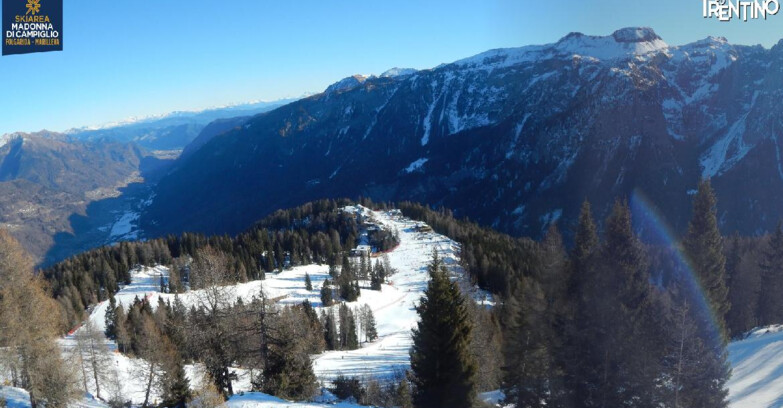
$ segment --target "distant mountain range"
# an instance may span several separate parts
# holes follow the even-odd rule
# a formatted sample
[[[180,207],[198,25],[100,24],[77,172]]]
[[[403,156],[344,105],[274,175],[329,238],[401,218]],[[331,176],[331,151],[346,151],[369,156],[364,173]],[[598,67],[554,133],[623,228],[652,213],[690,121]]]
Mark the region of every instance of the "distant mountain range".
[[[136,119],[98,127],[73,129],[64,133],[44,131],[33,133],[15,133],[0,135],[0,228],[9,229],[38,261],[51,262],[94,246],[112,242],[115,225],[135,216],[132,210],[139,206],[138,202],[148,199],[148,188],[172,163],[171,159],[186,147],[185,156],[205,143],[213,136],[240,124],[254,115],[281,106],[291,100],[256,102],[192,112],[176,112],[155,117]],[[126,188],[131,182],[134,188]]]
[[[590,199],[599,218],[605,215],[616,198],[627,198],[634,192],[644,193],[678,231],[684,229],[690,214],[690,196],[700,176],[711,178],[718,194],[720,222],[724,232],[760,233],[771,229],[783,213],[783,166],[779,136],[783,131],[783,113],[776,103],[783,92],[783,41],[770,49],[729,44],[725,39],[712,37],[686,45],[670,46],[650,28],[624,28],[604,37],[572,33],[553,44],[494,50],[428,70],[394,68],[378,76],[353,75],[330,86],[323,92],[300,100],[237,106],[195,113],[178,113],[100,128],[0,136],[0,225],[13,231],[40,260],[51,247],[57,234],[73,232],[74,214],[83,214],[90,203],[108,201],[97,209],[97,221],[79,222],[82,229],[112,228],[117,219],[133,219],[134,225],[122,225],[147,237],[184,231],[237,232],[272,211],[320,198],[368,196],[376,200],[411,200],[453,209],[456,214],[512,234],[538,237],[551,222],[558,222],[568,234],[583,199]],[[136,221],[138,206],[103,199],[117,195],[117,189],[145,173],[156,176],[128,200],[152,201]],[[50,262],[106,239],[107,231],[85,240],[70,235],[66,245],[47,256]],[[154,150],[183,151],[176,161],[154,159]]]
[[[771,48],[731,45],[723,38],[709,38],[682,46],[670,46],[650,28],[624,28],[604,37],[572,33],[553,44],[493,50],[429,70],[402,70],[376,77],[353,76],[337,82],[324,92],[234,124],[181,159],[156,187],[156,199],[142,217],[142,226],[149,236],[178,231],[235,232],[269,212],[322,197],[367,196],[377,200],[411,200],[450,207],[458,214],[510,233],[537,236],[553,221],[569,229],[584,198],[591,200],[599,216],[605,215],[615,197],[627,197],[636,190],[647,194],[676,228],[683,230],[690,213],[690,193],[700,177],[712,178],[720,200],[718,208],[723,229],[755,233],[772,228],[783,213],[783,165],[778,139],[783,127],[783,113],[778,102],[783,91],[783,42]]]
[[[206,125],[217,120],[242,116],[249,116],[268,111],[296,100],[292,98],[272,101],[255,102],[191,112],[174,112],[159,116],[135,119],[101,126],[72,129],[65,133],[78,140],[94,141],[99,140],[107,140],[117,142],[134,142],[147,149],[154,150],[181,150],[198,136]]]

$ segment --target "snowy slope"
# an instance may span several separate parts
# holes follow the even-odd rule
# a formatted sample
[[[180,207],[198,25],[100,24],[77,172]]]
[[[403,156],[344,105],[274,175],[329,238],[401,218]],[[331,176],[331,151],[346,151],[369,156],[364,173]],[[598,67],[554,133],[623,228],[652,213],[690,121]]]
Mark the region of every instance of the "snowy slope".
[[[349,351],[332,351],[324,353],[314,359],[314,369],[320,380],[329,380],[340,374],[363,377],[387,377],[396,375],[408,369],[410,363],[409,350],[412,344],[411,329],[415,327],[418,318],[415,309],[426,287],[428,276],[426,268],[435,250],[455,274],[461,272],[457,269],[459,248],[457,243],[439,234],[417,232],[415,227],[421,223],[402,218],[395,218],[387,213],[373,212],[372,216],[386,228],[398,231],[400,239],[400,245],[388,255],[391,265],[399,272],[389,278],[389,284],[384,286],[381,292],[362,290],[359,300],[348,305],[368,304],[373,310],[377,323],[379,339],[357,350]],[[355,210],[370,213],[366,208],[359,207]]]
[[[779,407],[783,406],[783,324],[754,330],[746,339],[729,344],[729,358],[732,368],[732,377],[728,383],[730,403],[731,408],[752,408]]]
[[[372,308],[376,319],[379,338],[371,343],[364,343],[360,349],[351,351],[330,351],[312,357],[314,370],[320,382],[327,384],[338,375],[358,376],[362,378],[395,378],[410,367],[409,349],[412,343],[411,332],[419,318],[415,310],[429,279],[426,269],[434,251],[438,253],[450,270],[454,279],[463,279],[464,275],[458,263],[459,244],[440,234],[418,231],[425,224],[384,212],[376,212],[361,206],[347,207],[343,211],[360,213],[386,228],[398,232],[401,244],[387,255],[391,266],[397,271],[379,291],[363,289],[358,301],[347,303],[353,308],[366,304]],[[269,273],[264,281],[254,281],[230,286],[233,297],[248,300],[264,291],[265,295],[283,305],[299,304],[307,298],[320,312],[320,288],[328,276],[328,265],[307,265],[276,273]],[[127,309],[136,298],[147,299],[152,307],[156,307],[159,298],[174,302],[174,294],[160,293],[160,278],[168,276],[168,269],[162,266],[138,268],[132,271],[132,283],[122,288],[115,296],[116,301]],[[123,397],[132,400],[134,404],[140,404],[144,398],[144,383],[132,372],[139,361],[114,352],[114,363],[118,368]],[[325,406],[314,403],[295,404],[260,393],[247,393],[233,397],[228,404],[233,407],[306,407]],[[104,330],[108,300],[95,306],[89,318],[98,330]],[[239,379],[233,386],[237,392],[250,391],[249,379],[244,370],[236,369]],[[198,290],[178,295],[188,308],[197,302]],[[491,302],[491,296],[474,288],[472,295],[477,301]],[[187,370],[192,386],[198,377],[198,367],[188,366]],[[74,346],[73,335],[61,340],[65,350]],[[306,291],[304,282],[306,273],[311,277],[313,291]],[[106,340],[111,349],[116,350],[114,342]],[[337,407],[353,407],[357,406],[343,403]],[[363,282],[361,287],[369,287],[369,282]]]
[[[459,244],[439,234],[419,231],[424,224],[383,212],[377,212],[358,206],[343,209],[347,211],[360,212],[386,228],[397,231],[401,244],[388,254],[390,263],[398,272],[392,276],[380,292],[363,289],[359,300],[348,304],[353,308],[367,303],[375,313],[379,339],[370,343],[364,343],[360,349],[351,351],[330,351],[312,357],[314,370],[320,382],[326,385],[339,374],[363,378],[393,378],[409,368],[409,350],[412,343],[411,332],[418,319],[415,309],[426,287],[427,279],[426,267],[434,250],[449,265],[454,279],[464,277],[458,265]],[[728,384],[731,408],[783,407],[783,325],[755,330],[744,340],[731,343],[728,348],[733,374]],[[319,290],[328,273],[327,265],[309,265],[295,268],[276,274],[268,274],[266,280],[239,284],[231,287],[235,297],[249,300],[263,289],[267,297],[279,299],[279,304],[296,304],[308,299],[317,309],[321,309]],[[159,266],[133,270],[133,282],[115,295],[117,301],[127,307],[135,297],[148,298],[152,307],[156,306],[158,297],[173,301],[173,295],[159,292],[159,278],[168,274],[167,268]],[[276,408],[281,407],[304,408],[332,406],[354,408],[356,404],[327,402],[313,403],[294,403],[263,394],[249,392],[249,380],[244,370],[236,369],[240,377],[234,387],[241,395],[234,396],[228,403],[229,407],[256,408]],[[118,367],[123,396],[138,404],[143,400],[143,385],[133,374],[133,367],[139,362],[114,352],[114,364]],[[24,391],[7,387],[0,390],[12,407],[27,407]],[[99,329],[103,329],[107,302],[95,306],[90,318]],[[179,295],[186,306],[195,303],[196,291]],[[491,302],[490,296],[476,290],[472,295],[477,301]],[[308,292],[304,286],[304,274],[310,274],[314,289]],[[192,380],[199,378],[197,367],[188,366],[187,371]],[[102,406],[93,400],[86,398],[78,406]],[[497,401],[498,396],[489,392],[481,398]],[[66,349],[73,344],[70,337],[61,341]],[[113,343],[107,340],[112,349],[117,349]]]
[[[26,390],[8,386],[0,386],[0,397],[5,401],[7,408],[29,408],[31,405],[29,399],[29,394]],[[89,395],[85,395],[84,398],[75,402],[70,405],[73,408],[105,408],[109,406],[107,405]]]

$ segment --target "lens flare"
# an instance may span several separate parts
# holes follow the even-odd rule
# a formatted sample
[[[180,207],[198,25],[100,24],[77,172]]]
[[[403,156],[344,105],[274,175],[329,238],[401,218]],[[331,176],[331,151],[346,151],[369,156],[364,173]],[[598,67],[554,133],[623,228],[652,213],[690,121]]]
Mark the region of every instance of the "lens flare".
[[[690,304],[691,311],[700,322],[707,338],[714,342],[713,346],[720,347],[725,340],[718,318],[709,303],[707,294],[702,285],[676,234],[658,208],[640,189],[636,188],[633,192],[630,199],[632,214],[635,222],[652,241],[660,244],[674,263],[673,274],[681,283],[682,289]]]

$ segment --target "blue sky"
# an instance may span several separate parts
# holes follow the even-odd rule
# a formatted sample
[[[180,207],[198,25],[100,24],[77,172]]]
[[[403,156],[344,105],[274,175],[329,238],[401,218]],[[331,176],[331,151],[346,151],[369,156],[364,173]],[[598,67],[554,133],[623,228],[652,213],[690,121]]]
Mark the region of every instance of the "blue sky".
[[[13,131],[57,130],[179,110],[189,110],[253,100],[270,100],[323,90],[328,84],[354,73],[379,73],[394,66],[428,68],[491,49],[554,42],[572,30],[601,36],[625,26],[650,26],[670,44],[679,45],[712,35],[727,37],[732,43],[771,46],[783,38],[783,12],[765,21],[723,23],[701,18],[701,0],[569,0],[429,1],[267,0],[64,0],[64,51],[1,57],[0,62],[3,96],[0,106],[0,134]]]

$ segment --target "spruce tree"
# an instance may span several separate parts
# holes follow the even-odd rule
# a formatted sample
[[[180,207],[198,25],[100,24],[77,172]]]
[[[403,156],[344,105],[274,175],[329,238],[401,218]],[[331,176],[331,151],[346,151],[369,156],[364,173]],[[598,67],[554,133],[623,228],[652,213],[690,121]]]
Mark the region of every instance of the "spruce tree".
[[[160,288],[159,289],[161,293],[166,293],[168,292],[166,283],[164,278],[162,274],[160,275],[159,284]]]
[[[348,302],[353,302],[360,296],[356,273],[350,259],[344,255],[342,267],[338,279],[338,286],[340,297]]]
[[[127,325],[127,318],[123,307],[121,304],[117,306],[114,317],[115,337],[120,352],[125,353],[129,352],[131,345],[131,337]]]
[[[332,290],[330,286],[331,282],[326,278],[323,283],[321,288],[320,293],[321,302],[323,307],[330,307],[333,303]]]
[[[378,264],[376,262],[376,268],[372,268],[370,273],[371,289],[372,290],[381,291],[382,289],[382,281],[379,274],[378,267],[377,269]]]
[[[313,289],[312,283],[311,280],[309,273],[306,273],[305,276],[305,287],[307,291],[312,291]]]
[[[348,313],[348,319],[347,330],[348,328],[346,348],[349,350],[354,350],[358,349],[359,345],[356,323],[355,317],[349,308]]]
[[[107,338],[114,340],[116,339],[117,331],[115,324],[116,324],[116,308],[117,306],[115,297],[112,294],[109,299],[109,300],[105,314],[105,334]]]
[[[168,378],[165,379],[165,386],[162,405],[166,407],[184,408],[191,397],[190,383],[185,371],[182,359],[177,356],[170,361],[172,366],[168,368]]]
[[[727,359],[727,354],[721,343],[714,340],[704,329],[698,318],[699,311],[692,309],[686,297],[682,296],[679,289],[686,287],[681,282],[677,282],[678,290],[674,291],[673,300],[665,299],[669,303],[660,303],[659,310],[668,317],[660,336],[665,342],[664,361],[662,375],[671,379],[671,385],[664,390],[671,391],[661,399],[665,406],[680,407],[719,408],[728,406],[727,398],[728,392],[725,385],[730,375],[730,369]]]
[[[574,246],[571,255],[571,261],[573,265],[574,271],[573,275],[575,279],[573,286],[578,286],[581,277],[588,272],[586,270],[589,266],[590,259],[598,248],[599,240],[597,230],[591,211],[591,206],[588,201],[584,201],[581,207],[578,223],[574,239]],[[571,288],[575,291],[579,288]]]
[[[572,368],[575,374],[567,378],[567,383],[574,393],[572,398],[585,406],[606,408],[624,405],[626,401],[637,400],[646,404],[652,404],[651,392],[655,390],[657,355],[649,340],[658,336],[652,330],[649,296],[650,289],[646,253],[632,229],[630,209],[626,203],[617,201],[605,224],[605,241],[599,248],[582,252],[588,261],[581,271],[575,328],[570,334],[568,344],[578,350]],[[585,234],[580,239],[580,243],[593,234]],[[577,249],[571,256],[580,255]]]
[[[693,203],[693,213],[683,245],[687,256],[700,282],[701,286],[706,292],[711,309],[717,316],[724,332],[725,332],[725,317],[730,307],[728,299],[728,290],[725,283],[725,255],[723,251],[723,240],[718,227],[716,211],[716,199],[708,179],[699,182],[698,190]]]
[[[596,253],[600,243],[595,222],[592,213],[590,204],[586,199],[581,207],[578,223],[574,236],[574,245],[570,255],[571,277],[568,288],[568,298],[571,299],[574,316],[564,333],[566,337],[566,355],[562,356],[563,360],[568,367],[565,371],[565,383],[575,401],[586,401],[593,392],[586,380],[593,371],[590,346],[588,339],[593,328],[590,319],[594,317],[592,300],[588,297],[591,293],[588,289],[597,282],[591,281],[595,274]]]
[[[762,258],[760,263],[762,284],[760,288],[759,305],[759,325],[766,325],[783,323],[783,224],[779,222],[774,234],[770,238],[767,248],[762,254]]]
[[[274,328],[269,338],[269,347],[268,358],[264,365],[262,390],[266,393],[286,399],[299,400],[307,400],[315,395],[317,388],[317,382],[308,352],[306,326],[301,324],[302,314],[291,308],[284,308],[274,320]]]
[[[350,308],[344,303],[342,303],[339,308],[339,340],[340,349],[345,350],[354,350],[358,348],[358,337],[357,335],[355,318]]]
[[[540,285],[531,278],[520,275],[510,288],[511,293],[503,308],[505,332],[503,347],[504,360],[502,388],[506,396],[506,401],[518,407],[541,407],[550,406],[549,378],[552,362],[550,345],[547,338],[550,331],[546,318],[546,297]]]
[[[325,349],[329,350],[335,350],[339,349],[339,339],[333,310],[329,309],[328,311],[322,311],[322,318],[324,330]]]
[[[609,406],[616,406],[622,402],[634,398],[650,400],[658,370],[656,370],[657,354],[651,343],[657,336],[650,320],[650,288],[647,257],[640,241],[633,232],[630,209],[627,203],[618,201],[606,223],[606,241],[601,251],[601,273],[606,274],[610,277],[609,288],[615,295],[614,304],[609,310],[611,315],[606,316],[606,322],[614,327],[608,327],[608,332],[616,338],[605,344],[604,353],[609,352],[612,356],[604,356],[602,369],[616,368],[614,380],[605,384],[601,394],[603,403]]]
[[[761,275],[757,269],[743,261],[743,250],[739,237],[735,234],[731,240],[727,261],[727,277],[731,277],[729,284],[729,300],[732,305],[727,315],[726,322],[730,336],[734,338],[759,325],[759,300],[761,289]]]
[[[510,294],[504,306],[504,324],[506,331],[503,350],[506,361],[504,369],[504,388],[508,401],[520,406],[530,407],[555,405],[564,397],[562,373],[570,362],[565,352],[563,334],[570,319],[571,306],[567,302],[567,290],[569,282],[569,270],[561,237],[556,227],[552,225],[538,247],[534,270],[532,276],[517,275],[510,285]]]
[[[418,325],[413,331],[413,346],[411,350],[411,367],[413,372],[414,392],[414,405],[419,408],[432,408],[439,407],[466,408],[472,406],[476,395],[475,382],[477,367],[470,350],[470,344],[472,327],[464,299],[456,283],[450,281],[445,267],[437,255],[433,253],[433,259],[428,268],[430,279],[425,293],[416,309],[420,317]]]
[[[366,340],[370,342],[376,340],[378,337],[375,318],[371,308],[367,305],[365,305],[364,310],[365,315],[364,324],[364,332]]]

